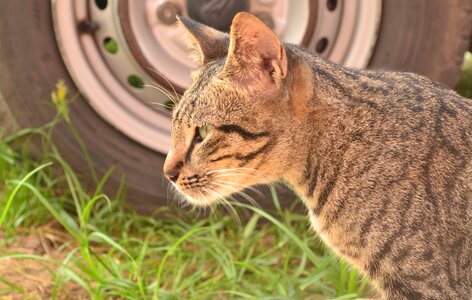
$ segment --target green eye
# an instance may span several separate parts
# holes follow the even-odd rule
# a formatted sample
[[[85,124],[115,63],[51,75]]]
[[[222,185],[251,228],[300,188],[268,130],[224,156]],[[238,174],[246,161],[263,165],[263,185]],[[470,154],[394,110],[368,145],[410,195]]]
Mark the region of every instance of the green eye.
[[[198,142],[203,141],[207,136],[210,132],[212,128],[212,126],[210,125],[204,125],[206,126],[197,127],[197,136],[196,138]]]

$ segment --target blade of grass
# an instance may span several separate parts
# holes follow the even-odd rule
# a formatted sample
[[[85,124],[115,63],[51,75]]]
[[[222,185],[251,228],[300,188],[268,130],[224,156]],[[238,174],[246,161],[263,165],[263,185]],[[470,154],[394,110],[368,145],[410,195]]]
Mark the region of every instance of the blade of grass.
[[[113,165],[112,167],[107,170],[107,171],[100,180],[97,185],[94,192],[93,196],[96,196],[102,193],[103,191],[104,186],[108,181],[108,180],[115,170],[115,168]]]
[[[266,212],[256,207],[251,206],[244,203],[232,202],[233,205],[243,207],[251,210],[265,218],[275,225],[285,233],[303,252],[307,254],[307,256],[310,260],[315,266],[319,266],[323,264],[319,257],[309,248],[307,244],[298,238],[298,236],[294,234],[294,232],[288,228],[272,216]]]
[[[133,257],[120,245],[108,236],[100,232],[92,232],[89,236],[90,241],[94,238],[96,238],[103,241],[108,244],[115,249],[119,251],[125,255],[133,264],[135,267],[136,263]]]
[[[80,227],[85,231],[86,225],[89,221],[91,212],[96,202],[100,200],[106,200],[109,209],[111,212],[111,201],[107,196],[103,194],[100,194],[95,196],[87,203],[82,212],[82,216],[81,214],[79,218]]]
[[[163,272],[164,265],[168,257],[172,255],[175,250],[187,239],[194,234],[208,229],[208,227],[198,227],[189,231],[176,241],[168,250],[163,257],[158,268],[158,270],[156,278],[156,287],[152,299],[158,300],[159,298],[160,285],[162,272]]]
[[[69,190],[72,197],[75,205],[76,211],[80,219],[82,213],[82,209],[85,205],[86,201],[86,197],[85,193],[82,188],[80,181],[70,166],[60,155],[57,151],[54,151],[53,155],[52,155],[55,160],[59,163],[65,175]]]
[[[52,165],[52,161],[47,163],[43,164],[33,170],[26,175],[23,179],[18,182],[13,190],[7,199],[4,209],[1,216],[0,217],[0,227],[2,227],[2,225],[6,217],[12,202],[18,192],[23,185],[34,175],[43,169],[47,167]]]
[[[10,288],[7,290],[2,289],[0,290],[0,294],[4,294],[9,293],[12,291],[16,291],[21,293],[25,293],[25,290],[21,287],[11,282],[4,278],[0,277],[0,282],[4,284]]]
[[[74,239],[81,243],[84,242],[84,238],[81,235],[76,224],[71,226],[71,222],[72,218],[66,214],[66,212],[62,210],[60,211],[56,210],[35,186],[23,181],[12,181],[19,186],[23,186],[27,187],[48,210],[61,225],[72,235]],[[64,219],[64,216],[68,216],[68,220]]]

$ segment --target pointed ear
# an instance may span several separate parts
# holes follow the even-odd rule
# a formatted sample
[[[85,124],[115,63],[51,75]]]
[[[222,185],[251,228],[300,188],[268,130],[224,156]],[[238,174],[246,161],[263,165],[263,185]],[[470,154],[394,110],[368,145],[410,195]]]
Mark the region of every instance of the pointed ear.
[[[192,56],[202,65],[212,60],[225,57],[227,53],[229,45],[229,35],[190,19],[180,16],[177,17],[180,26],[185,32],[188,39],[188,43],[192,52]]]
[[[225,66],[225,71],[232,76],[246,85],[252,81],[258,81],[264,83],[270,82],[274,83],[278,86],[287,73],[287,58],[285,49],[282,43],[275,33],[256,17],[250,14],[242,12],[236,15],[231,26],[229,54]]]

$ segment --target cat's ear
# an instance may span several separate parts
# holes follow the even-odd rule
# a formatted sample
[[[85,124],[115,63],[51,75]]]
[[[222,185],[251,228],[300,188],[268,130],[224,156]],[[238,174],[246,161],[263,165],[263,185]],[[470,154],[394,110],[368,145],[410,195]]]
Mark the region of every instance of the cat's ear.
[[[287,74],[287,58],[285,49],[283,44],[275,33],[256,17],[250,14],[242,12],[237,14],[233,20],[230,35],[230,45],[227,60],[225,66],[226,73],[235,78],[244,84],[257,83],[255,84],[275,83],[277,86]]]
[[[212,60],[225,57],[227,53],[230,41],[228,34],[222,32],[200,23],[184,17],[178,16],[177,18],[181,28],[185,31],[192,56],[202,65]]]

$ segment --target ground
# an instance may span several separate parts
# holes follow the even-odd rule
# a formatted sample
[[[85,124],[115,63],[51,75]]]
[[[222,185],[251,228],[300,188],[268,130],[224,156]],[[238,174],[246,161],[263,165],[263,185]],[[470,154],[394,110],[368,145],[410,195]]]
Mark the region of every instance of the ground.
[[[48,262],[24,258],[26,259],[7,259],[0,262],[0,277],[9,281],[8,285],[4,283],[0,282],[0,291],[4,291],[2,296],[0,292],[0,299],[4,300],[15,299],[25,299],[26,294],[28,299],[50,299],[54,288],[51,270],[56,270],[59,266]],[[9,253],[35,255],[48,259],[63,261],[71,249],[70,243],[72,242],[57,222],[52,222],[30,230],[18,232],[14,242],[6,247],[0,247],[0,253],[7,254]],[[63,287],[67,292],[62,291],[58,292],[59,299],[89,299],[88,294],[78,285],[70,281]],[[11,284],[15,285],[18,288],[12,288]]]

